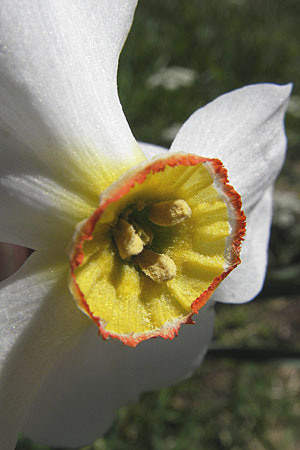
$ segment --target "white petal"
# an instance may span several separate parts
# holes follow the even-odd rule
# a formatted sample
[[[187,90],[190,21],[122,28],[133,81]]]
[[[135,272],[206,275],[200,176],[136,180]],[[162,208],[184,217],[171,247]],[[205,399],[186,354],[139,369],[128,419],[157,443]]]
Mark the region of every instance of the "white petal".
[[[198,154],[204,157],[213,157],[221,159],[228,171],[229,181],[242,197],[243,207],[247,209],[260,199],[267,187],[272,184],[282,166],[284,160],[286,145],[286,138],[284,130],[283,121],[288,99],[291,89],[291,85],[281,86],[270,84],[258,84],[233,91],[220,97],[194,113],[181,128],[171,147],[171,151],[181,151]]]
[[[24,433],[36,441],[50,444],[77,448],[92,441],[104,433],[112,421],[116,409],[128,402],[135,400],[141,392],[151,390],[174,383],[186,376],[192,370],[200,364],[212,336],[213,326],[213,310],[209,306],[199,312],[196,325],[187,325],[182,327],[177,338],[172,341],[166,341],[159,338],[144,342],[135,348],[129,348],[116,341],[102,341],[94,328],[88,331],[84,339],[69,353],[62,356],[43,386],[34,403],[24,428]]]
[[[148,143],[140,142],[139,143],[139,144],[141,148],[147,159],[152,159],[152,158],[165,153],[169,150],[165,148],[164,147]]]
[[[88,320],[77,308],[66,287],[66,264],[56,263],[58,258],[43,252],[36,252],[30,257],[16,274],[1,284],[0,297],[0,336],[1,340],[0,355],[0,448],[7,450],[13,449],[27,412],[32,400],[52,365],[61,352],[68,348],[82,330],[86,328]]]
[[[268,248],[270,229],[272,217],[272,188],[269,188],[261,200],[257,203],[252,211],[247,216],[247,224],[245,240],[242,245],[241,258],[241,264],[235,269],[231,273],[220,285],[215,292],[212,298],[216,301],[227,303],[241,303],[249,301],[255,297],[261,291],[264,281],[268,258]]]
[[[2,135],[2,144],[0,154],[0,208],[1,212],[0,231],[0,241],[15,243],[34,249],[43,248],[56,244],[64,248],[71,239],[76,224],[90,215],[97,206],[97,199],[92,203],[83,185],[80,193],[71,192],[71,186],[61,185],[59,178],[56,182],[48,176],[47,170],[28,158],[29,149],[24,144],[8,133]]]
[[[86,188],[92,197],[117,178],[125,170],[143,159],[143,155],[132,135],[118,99],[116,75],[119,55],[130,27],[136,5],[136,0],[34,0],[21,2],[17,0],[2,0],[0,15],[0,40],[1,44],[0,63],[0,116],[14,135],[27,144],[37,163],[47,167],[48,173],[59,177],[66,186],[82,184],[85,180]]]

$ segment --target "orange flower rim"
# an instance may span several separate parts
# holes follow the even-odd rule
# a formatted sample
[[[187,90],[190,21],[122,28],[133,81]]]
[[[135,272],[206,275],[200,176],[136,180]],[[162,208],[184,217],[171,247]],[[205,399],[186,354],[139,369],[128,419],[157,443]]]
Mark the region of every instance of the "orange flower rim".
[[[101,194],[99,206],[89,218],[77,226],[69,251],[70,263],[70,289],[80,309],[96,323],[103,338],[115,338],[132,347],[147,339],[160,336],[166,339],[174,339],[182,324],[193,323],[192,316],[205,305],[218,285],[240,262],[241,243],[245,234],[246,224],[240,196],[228,182],[227,171],[220,160],[201,157],[195,155],[173,153],[140,165],[128,172]]]

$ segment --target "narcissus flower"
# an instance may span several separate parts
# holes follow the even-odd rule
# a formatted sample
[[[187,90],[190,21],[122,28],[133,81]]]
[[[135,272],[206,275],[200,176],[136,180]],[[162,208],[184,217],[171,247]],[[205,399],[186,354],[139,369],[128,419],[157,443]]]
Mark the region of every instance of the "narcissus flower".
[[[212,336],[214,301],[244,302],[253,298],[260,290],[264,279],[271,214],[272,185],[283,163],[286,144],[283,119],[290,87],[265,84],[246,87],[223,96],[193,114],[181,128],[169,151],[154,146],[137,143],[131,133],[119,103],[116,79],[119,54],[130,27],[136,4],[136,0],[33,0],[20,3],[16,0],[3,0],[1,6],[0,43],[1,75],[0,95],[1,137],[0,167],[1,201],[0,240],[36,250],[17,273],[1,284],[1,321],[0,448],[13,449],[20,430],[37,441],[55,445],[78,447],[93,440],[108,428],[116,408],[137,397],[140,392],[178,381],[200,363]]]

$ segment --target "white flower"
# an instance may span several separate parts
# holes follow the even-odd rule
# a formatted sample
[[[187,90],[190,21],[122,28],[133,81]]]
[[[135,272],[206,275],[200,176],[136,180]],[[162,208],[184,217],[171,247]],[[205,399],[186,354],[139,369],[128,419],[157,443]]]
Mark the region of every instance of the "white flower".
[[[140,392],[177,382],[201,362],[212,335],[213,321],[212,300],[200,310],[194,326],[183,326],[176,340],[151,339],[132,349],[115,340],[104,341],[97,335],[98,329],[76,306],[68,288],[69,263],[66,252],[78,223],[89,218],[98,206],[99,195],[128,170],[156,154],[163,152],[160,162],[177,152],[191,153],[207,158],[219,158],[227,168],[230,182],[241,195],[247,219],[247,232],[241,255],[242,264],[227,277],[214,293],[214,300],[226,302],[245,302],[254,297],[261,288],[264,279],[271,214],[272,185],[283,163],[286,142],[282,120],[291,87],[265,84],[246,87],[223,96],[193,114],[179,131],[167,155],[161,148],[145,145],[139,146],[132,135],[119,103],[116,80],[118,57],[130,27],[136,4],[135,0],[29,0],[22,2],[15,0],[2,0],[0,24],[0,91],[1,143],[0,162],[1,208],[0,241],[22,245],[37,250],[17,273],[1,284],[0,301],[1,344],[0,357],[1,376],[0,387],[0,449],[7,450],[13,449],[20,429],[35,440],[54,445],[78,447],[95,439],[110,426],[116,408],[136,398]],[[236,259],[232,261],[228,252],[222,255],[222,264],[231,270],[238,262],[240,239],[236,246]],[[230,215],[230,202],[224,198],[216,176],[214,185]],[[232,231],[225,249],[232,251]]]

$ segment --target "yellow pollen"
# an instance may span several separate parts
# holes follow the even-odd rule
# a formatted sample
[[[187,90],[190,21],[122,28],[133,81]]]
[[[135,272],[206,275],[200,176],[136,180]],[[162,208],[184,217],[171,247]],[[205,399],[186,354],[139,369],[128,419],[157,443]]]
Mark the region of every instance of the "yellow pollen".
[[[153,240],[153,234],[151,230],[147,227],[142,228],[137,222],[132,219],[131,218],[131,222],[136,232],[143,242],[144,245],[151,245]]]
[[[70,250],[71,270],[70,289],[80,309],[97,322],[104,338],[109,337],[118,338],[127,345],[135,345],[142,340],[157,336],[172,338],[177,332],[179,324],[184,322],[193,312],[204,304],[222,276],[228,272],[238,260],[239,242],[233,242],[241,226],[235,221],[244,216],[238,211],[234,213],[232,205],[235,200],[232,189],[225,186],[218,173],[213,174],[213,169],[217,171],[221,167],[219,162],[199,162],[183,155],[179,156],[178,165],[175,154],[167,164],[159,160],[152,166],[119,182],[103,194],[99,207],[75,232]],[[236,234],[231,223],[237,227]],[[185,161],[192,164],[184,165]]]
[[[113,236],[117,246],[121,258],[124,259],[130,258],[131,256],[140,254],[144,248],[144,244],[141,238],[136,232],[133,226],[124,219],[119,219],[113,231]]]
[[[182,222],[187,219],[191,217],[192,213],[191,209],[186,201],[181,199],[176,200],[164,201],[152,204],[150,208],[148,217],[150,221],[157,225],[162,226],[173,226]]]
[[[174,262],[171,258],[166,255],[157,253],[151,250],[145,249],[144,248],[143,252],[134,258],[134,262],[137,263],[142,271],[155,282],[158,283],[169,280],[173,279],[176,275],[176,266]]]

